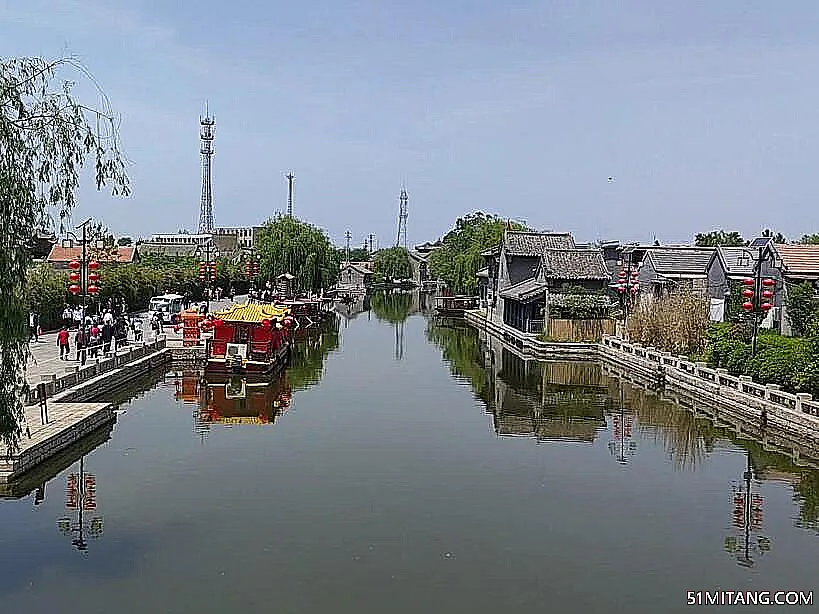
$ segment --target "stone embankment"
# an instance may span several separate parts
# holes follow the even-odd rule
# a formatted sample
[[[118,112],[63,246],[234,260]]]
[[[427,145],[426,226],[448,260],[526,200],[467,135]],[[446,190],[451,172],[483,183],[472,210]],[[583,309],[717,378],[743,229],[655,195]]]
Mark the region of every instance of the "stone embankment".
[[[599,354],[598,343],[564,343],[544,342],[537,339],[535,335],[523,333],[511,327],[499,324],[486,317],[485,312],[481,310],[473,310],[465,312],[465,321],[474,328],[484,331],[501,339],[523,357],[530,358],[560,360],[576,360],[585,361],[598,359]]]
[[[619,372],[648,386],[662,390],[665,397],[682,400],[685,407],[697,409],[718,420],[723,419],[735,425],[744,423],[749,434],[764,439],[771,437],[788,440],[809,451],[813,458],[819,458],[819,400],[814,400],[810,394],[784,392],[779,385],[755,383],[749,376],[732,376],[724,369],[709,368],[705,363],[691,361],[686,357],[627,342],[616,336],[605,336],[600,343],[547,343],[539,341],[534,334],[527,334],[489,320],[482,310],[466,312],[465,319],[470,326],[500,338],[512,349],[525,358],[561,360],[603,360]]]
[[[39,382],[30,382],[31,390],[26,400],[24,430],[18,450],[10,450],[0,444],[0,484],[12,482],[53,456],[116,419],[112,404],[92,401],[128,385],[153,369],[170,364],[172,355],[163,336],[151,342],[134,344],[121,349],[106,357],[92,360],[85,365],[68,367],[63,374],[42,374]]]

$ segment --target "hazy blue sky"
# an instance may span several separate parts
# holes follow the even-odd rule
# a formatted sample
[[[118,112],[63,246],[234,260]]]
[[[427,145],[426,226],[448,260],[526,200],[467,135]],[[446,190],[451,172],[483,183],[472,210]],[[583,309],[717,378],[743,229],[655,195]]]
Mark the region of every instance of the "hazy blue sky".
[[[295,172],[295,212],[326,229],[338,243],[349,228],[357,245],[372,231],[383,245],[395,241],[399,189],[405,181],[409,194],[409,242],[438,238],[461,214],[476,209],[524,219],[533,227],[572,231],[578,239],[687,240],[697,231],[723,227],[751,235],[768,225],[790,236],[817,231],[819,4],[813,1],[546,1],[516,2],[445,0],[397,3],[384,0],[293,2],[235,0],[230,2],[155,0],[0,0],[0,56],[77,54],[98,79],[122,119],[122,141],[132,163],[133,197],[120,201],[84,188],[79,216],[99,216],[117,233],[139,236],[197,226],[200,192],[198,117],[207,98],[217,121],[214,164],[214,214],[217,225],[256,224],[286,206],[286,170]]]

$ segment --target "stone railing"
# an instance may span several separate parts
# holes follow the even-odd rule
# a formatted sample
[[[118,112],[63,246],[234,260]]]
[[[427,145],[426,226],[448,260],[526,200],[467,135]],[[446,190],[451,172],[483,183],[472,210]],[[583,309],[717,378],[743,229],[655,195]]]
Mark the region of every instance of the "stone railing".
[[[726,369],[708,367],[705,363],[689,361],[686,356],[675,356],[668,352],[627,342],[617,337],[606,336],[601,343],[601,353],[608,358],[625,362],[640,362],[646,368],[663,377],[666,383],[672,383],[691,390],[700,392],[715,404],[734,404],[738,407],[744,405],[750,410],[773,412],[780,418],[804,428],[809,428],[819,433],[819,401],[813,400],[811,394],[783,392],[779,385],[755,383],[750,377],[730,375]]]
[[[45,374],[41,376],[39,382],[29,384],[30,391],[26,401],[29,405],[51,397],[90,381],[98,377],[163,350],[166,346],[166,339],[163,335],[154,341],[132,343],[103,357],[89,360],[84,366],[73,366],[66,368],[63,374]]]

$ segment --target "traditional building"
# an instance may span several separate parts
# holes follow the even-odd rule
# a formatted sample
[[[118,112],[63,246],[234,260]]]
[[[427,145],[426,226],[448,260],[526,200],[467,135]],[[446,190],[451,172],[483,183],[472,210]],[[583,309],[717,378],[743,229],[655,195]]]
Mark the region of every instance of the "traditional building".
[[[348,292],[363,293],[369,285],[374,274],[371,268],[371,263],[367,262],[343,262],[340,266],[340,271],[336,287],[337,292],[343,293]]]
[[[686,290],[707,296],[708,276],[708,268],[715,249],[684,246],[657,246],[644,249],[644,254],[638,267],[641,296],[648,299],[661,297],[677,291]],[[639,251],[635,249],[631,253]]]
[[[761,249],[762,261],[761,277],[775,279],[777,283],[772,303],[774,307],[767,318],[772,326],[780,322],[783,299],[781,276],[777,263],[776,253],[769,242],[751,248],[718,246],[714,251],[707,267],[707,293],[710,300],[710,320],[715,321],[723,321],[727,318],[728,302],[732,294],[742,292],[742,279],[755,277]]]
[[[96,260],[103,264],[129,264],[135,262],[138,256],[136,247],[132,246],[123,247],[111,246],[110,247],[98,248],[86,247],[86,258]],[[74,260],[82,260],[82,246],[68,240],[53,246],[46,260],[53,268],[60,270],[69,268],[69,263]]]

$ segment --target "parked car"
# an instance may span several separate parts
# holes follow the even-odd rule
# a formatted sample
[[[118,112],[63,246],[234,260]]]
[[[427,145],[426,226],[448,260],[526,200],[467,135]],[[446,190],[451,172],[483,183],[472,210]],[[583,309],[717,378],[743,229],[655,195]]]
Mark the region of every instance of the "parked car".
[[[180,317],[180,314],[183,310],[184,297],[177,294],[166,294],[151,298],[148,306],[149,318],[156,314],[163,324],[176,324]]]

